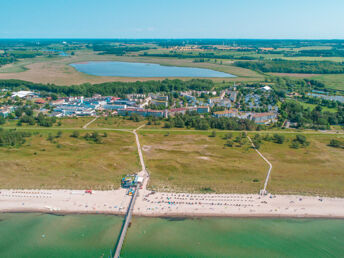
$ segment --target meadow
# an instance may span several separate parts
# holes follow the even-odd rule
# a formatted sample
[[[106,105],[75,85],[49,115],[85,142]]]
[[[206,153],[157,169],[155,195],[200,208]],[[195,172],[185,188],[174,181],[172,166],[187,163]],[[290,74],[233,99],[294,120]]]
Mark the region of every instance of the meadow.
[[[147,168],[151,175],[149,183],[149,188],[162,191],[215,192],[222,193],[258,193],[266,174],[267,166],[248,145],[241,147],[224,147],[226,140],[222,139],[224,133],[217,133],[217,137],[209,137],[210,132],[184,132],[172,131],[168,132],[158,131],[139,131],[141,144],[143,149],[143,153]],[[239,133],[234,133],[234,137]]]
[[[295,134],[284,134],[287,141],[283,144],[263,141],[260,148],[261,153],[272,163],[273,167],[270,181],[268,185],[268,190],[273,193],[286,194],[304,194],[309,195],[344,196],[344,190],[343,186],[344,182],[344,149],[339,148],[335,148],[328,146],[331,139],[338,139],[344,142],[344,135],[309,134],[305,135],[310,143],[308,147],[296,149],[290,148],[291,141],[295,138]]]
[[[172,191],[210,192],[214,191],[220,193],[256,193],[262,188],[267,172],[268,166],[249,145],[245,144],[241,147],[236,147],[235,143],[233,147],[225,146],[226,141],[222,137],[226,134],[218,131],[216,137],[209,137],[211,132],[188,131],[171,131],[169,132],[144,130],[139,133],[147,168],[151,174],[150,189]],[[342,186],[344,182],[344,150],[327,146],[331,139],[338,138],[344,141],[343,135],[330,135],[313,133],[305,134],[310,144],[307,148],[293,149],[289,146],[296,133],[283,133],[287,141],[283,144],[263,141],[260,149],[273,165],[272,175],[268,185],[268,191],[277,194],[304,194],[311,195],[344,196],[344,190]],[[234,139],[239,133],[232,133]]]
[[[1,147],[0,158],[0,188],[8,189],[12,188],[41,189],[111,189],[119,187],[121,176],[128,173],[136,173],[139,169],[139,162],[134,137],[131,133],[121,132],[106,132],[107,137],[103,137],[104,132],[98,131],[103,143],[99,144],[83,138],[87,131],[83,130],[79,132],[80,134],[79,138],[70,137],[74,130],[62,130],[62,136],[57,138],[57,133],[60,129],[53,130],[41,129],[30,129],[31,132],[38,132],[26,140],[25,144],[19,147]],[[50,133],[54,139],[48,140]]]
[[[145,120],[138,122],[136,122],[132,120],[126,119],[128,118],[115,116],[113,117],[99,117],[98,119],[88,126],[88,128],[95,128],[99,129],[103,128],[110,129],[135,129],[142,125],[146,124],[148,122]]]

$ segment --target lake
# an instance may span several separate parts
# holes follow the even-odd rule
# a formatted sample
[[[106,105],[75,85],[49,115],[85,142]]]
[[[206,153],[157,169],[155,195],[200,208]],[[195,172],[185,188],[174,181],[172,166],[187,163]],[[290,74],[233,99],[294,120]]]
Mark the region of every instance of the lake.
[[[344,252],[344,220],[328,219],[298,219],[228,218],[173,219],[134,217],[123,246],[121,257],[342,257]],[[60,216],[48,214],[16,214],[0,214],[0,258],[15,257],[108,257],[110,250],[114,247],[124,218],[120,216],[102,215],[70,215]]]
[[[223,77],[236,77],[234,75],[209,69],[188,67],[164,66],[159,64],[141,63],[124,62],[110,61],[93,61],[91,62],[77,63],[71,64],[77,71],[92,75],[101,76],[131,77],[202,77],[206,78]]]

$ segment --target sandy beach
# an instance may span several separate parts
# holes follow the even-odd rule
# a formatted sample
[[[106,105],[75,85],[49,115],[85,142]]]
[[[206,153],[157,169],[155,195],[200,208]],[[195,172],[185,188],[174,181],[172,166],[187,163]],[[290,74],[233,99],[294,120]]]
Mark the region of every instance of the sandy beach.
[[[92,194],[86,193],[82,190],[0,190],[0,212],[33,212],[56,213],[100,213],[121,214],[125,214],[129,204],[130,196],[126,195],[126,189],[118,189],[120,190],[108,191],[92,191]]]
[[[141,216],[147,216],[170,217],[174,216],[187,217],[214,216],[232,217],[236,216],[243,217],[313,217],[336,218],[344,218],[344,198],[313,197],[309,196],[283,195],[269,195],[263,196],[256,194],[202,194],[153,192],[146,190],[140,190],[139,195],[136,201],[134,211],[134,215]],[[80,190],[0,190],[0,212],[33,212],[56,213],[94,213],[117,214],[125,214],[131,197],[127,195],[125,189],[110,191],[94,191],[90,194]]]

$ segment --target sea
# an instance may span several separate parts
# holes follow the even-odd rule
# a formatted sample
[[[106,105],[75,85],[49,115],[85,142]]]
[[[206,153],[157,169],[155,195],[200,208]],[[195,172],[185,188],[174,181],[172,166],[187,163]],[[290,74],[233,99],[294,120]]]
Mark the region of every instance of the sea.
[[[123,246],[121,257],[343,257],[344,251],[344,220],[336,219],[304,219],[270,218],[160,218],[134,217]],[[0,217],[0,257],[109,257],[113,252],[120,230],[124,217],[118,216],[97,214],[93,215],[60,215],[33,213],[2,213]]]

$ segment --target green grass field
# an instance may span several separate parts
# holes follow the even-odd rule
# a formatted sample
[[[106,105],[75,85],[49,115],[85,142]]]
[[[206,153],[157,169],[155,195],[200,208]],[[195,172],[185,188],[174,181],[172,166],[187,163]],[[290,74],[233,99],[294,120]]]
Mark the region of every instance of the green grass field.
[[[298,103],[299,103],[305,108],[310,108],[312,110],[317,106],[316,104],[312,104],[303,102],[302,101],[298,101]],[[322,111],[323,111],[334,113],[338,111],[336,108],[332,108],[324,107],[322,105]]]
[[[333,74],[329,75],[318,75],[311,78],[314,79],[315,79],[320,81],[324,83],[328,88],[336,90],[340,90],[344,91],[344,74]]]
[[[2,147],[0,154],[0,188],[17,188],[68,189],[110,189],[119,187],[121,176],[127,173],[136,173],[139,169],[139,162],[134,137],[131,133],[121,132],[107,132],[107,137],[102,138],[104,142],[103,144],[97,144],[81,138],[87,131],[80,131],[80,139],[69,137],[74,130],[64,130],[61,138],[54,139],[53,143],[47,140],[48,134],[51,133],[54,137],[58,130],[48,130],[42,129],[37,130],[38,134],[28,138],[26,143],[22,146],[17,148],[8,148]],[[102,135],[101,130],[98,134]]]

